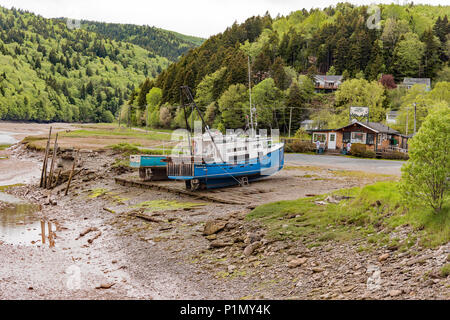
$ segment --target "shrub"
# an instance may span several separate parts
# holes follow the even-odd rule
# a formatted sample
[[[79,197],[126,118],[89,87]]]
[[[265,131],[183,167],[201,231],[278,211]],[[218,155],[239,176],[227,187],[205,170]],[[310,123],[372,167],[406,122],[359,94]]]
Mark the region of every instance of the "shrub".
[[[367,158],[374,158],[376,157],[376,153],[373,151],[369,149],[368,149],[364,151],[362,155],[362,157]]]
[[[295,134],[295,138],[297,138],[301,140],[309,140],[311,139],[311,135],[306,132],[303,128],[299,128],[296,132]]]
[[[402,181],[401,188],[404,199],[409,203],[425,204],[433,208],[436,213],[441,212],[445,199],[448,199],[449,194],[450,170],[450,155],[448,148],[450,141],[450,107],[439,108],[428,114],[418,132],[410,141],[409,159],[402,168]]]
[[[382,152],[381,154],[381,158],[386,159],[404,160],[408,160],[409,158],[408,154],[406,153],[395,151],[391,151],[389,152]]]
[[[358,143],[354,143],[353,145],[352,143],[350,150],[350,154],[359,157],[364,157],[364,153],[366,152],[366,145],[364,144]]]
[[[313,143],[309,141],[305,141],[297,140],[298,141],[291,142],[287,144],[286,143],[285,151],[288,152],[297,153],[314,152],[316,149],[316,145]]]

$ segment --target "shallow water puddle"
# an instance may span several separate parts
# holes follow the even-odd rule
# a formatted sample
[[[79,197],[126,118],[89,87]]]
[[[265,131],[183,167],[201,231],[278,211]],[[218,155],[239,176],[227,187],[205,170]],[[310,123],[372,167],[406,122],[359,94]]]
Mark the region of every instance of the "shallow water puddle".
[[[13,137],[14,133],[6,132],[4,132],[0,131],[0,145],[10,145],[15,143],[18,141],[14,138]]]
[[[0,192],[0,242],[7,244],[18,245],[33,245],[46,243],[54,247],[54,229],[50,223],[47,223],[40,220],[33,213],[40,210],[40,206],[28,203],[22,200],[8,194]],[[52,230],[49,234],[48,230]]]

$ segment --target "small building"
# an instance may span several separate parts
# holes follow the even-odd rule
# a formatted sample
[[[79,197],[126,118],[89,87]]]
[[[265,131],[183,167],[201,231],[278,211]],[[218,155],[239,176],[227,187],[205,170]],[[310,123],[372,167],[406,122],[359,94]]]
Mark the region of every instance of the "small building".
[[[342,82],[343,76],[341,75],[315,75],[314,78],[315,88],[316,92],[329,92],[337,90]]]
[[[417,84],[421,85],[425,85],[426,91],[430,91],[431,89],[431,79],[429,78],[404,78],[403,82],[401,86],[407,88],[405,89],[409,89],[413,86]]]
[[[318,141],[328,150],[341,150],[350,142],[351,144],[356,143],[366,144],[366,148],[376,152],[389,151],[394,151],[407,152],[408,147],[407,143],[408,137],[393,129],[383,124],[374,122],[362,122],[356,121],[342,128],[334,129],[328,129],[308,130],[312,135],[312,142]]]
[[[390,111],[386,113],[386,123],[391,124],[395,124],[397,121],[398,115],[398,111]]]
[[[305,130],[311,130],[318,129],[318,127],[314,120],[305,120],[300,123],[300,128],[304,129]]]

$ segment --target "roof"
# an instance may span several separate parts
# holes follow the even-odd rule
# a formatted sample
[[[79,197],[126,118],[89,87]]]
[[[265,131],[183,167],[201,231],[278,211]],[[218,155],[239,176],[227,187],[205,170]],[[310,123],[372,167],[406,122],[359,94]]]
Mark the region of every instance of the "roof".
[[[314,78],[319,81],[340,82],[341,82],[343,77],[342,75],[315,75]]]
[[[345,126],[335,130],[339,130],[350,126],[356,123],[360,125],[378,133],[396,134],[400,134],[398,131],[391,128],[381,123],[373,122],[363,122],[357,121],[346,126]]]
[[[421,84],[425,85],[429,87],[431,86],[431,79],[429,78],[404,78],[403,83],[403,84],[410,85]]]
[[[397,111],[389,111],[388,114],[390,116],[398,116],[399,112]]]
[[[364,122],[356,121],[352,123],[340,128],[336,129],[316,129],[306,130],[309,132],[320,132],[337,131],[348,127],[351,126],[356,123],[373,131],[377,133],[381,133],[392,134],[400,135],[400,132],[389,127],[381,123],[373,122]]]

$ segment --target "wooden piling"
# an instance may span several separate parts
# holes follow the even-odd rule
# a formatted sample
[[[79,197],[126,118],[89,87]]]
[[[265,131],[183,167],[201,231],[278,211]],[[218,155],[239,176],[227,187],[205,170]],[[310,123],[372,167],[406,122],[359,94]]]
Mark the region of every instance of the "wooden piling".
[[[54,242],[52,228],[52,224],[49,220],[48,225],[48,235],[49,243],[49,247],[54,247]]]
[[[58,185],[58,181],[59,181],[62,169],[59,169],[58,172],[58,174],[55,181],[53,185],[53,188],[57,186]]]
[[[45,221],[41,220],[40,223],[41,221],[41,232],[42,244],[45,244]]]
[[[56,133],[56,135],[54,145],[52,158],[50,170],[49,176],[47,184],[48,188],[50,189],[52,186],[53,175],[54,167],[56,161],[57,147],[58,149],[57,143],[58,137],[58,133]]]
[[[72,169],[70,173],[67,185],[65,192],[65,195],[67,195],[69,190],[71,181],[73,177],[75,168],[76,167],[76,163],[78,159],[79,154],[79,150],[78,149],[75,157],[73,161]]]
[[[40,187],[44,187],[46,186],[47,172],[47,160],[49,151],[51,135],[52,127],[50,127],[49,131],[49,135],[47,143],[44,157],[42,170],[41,174]]]

